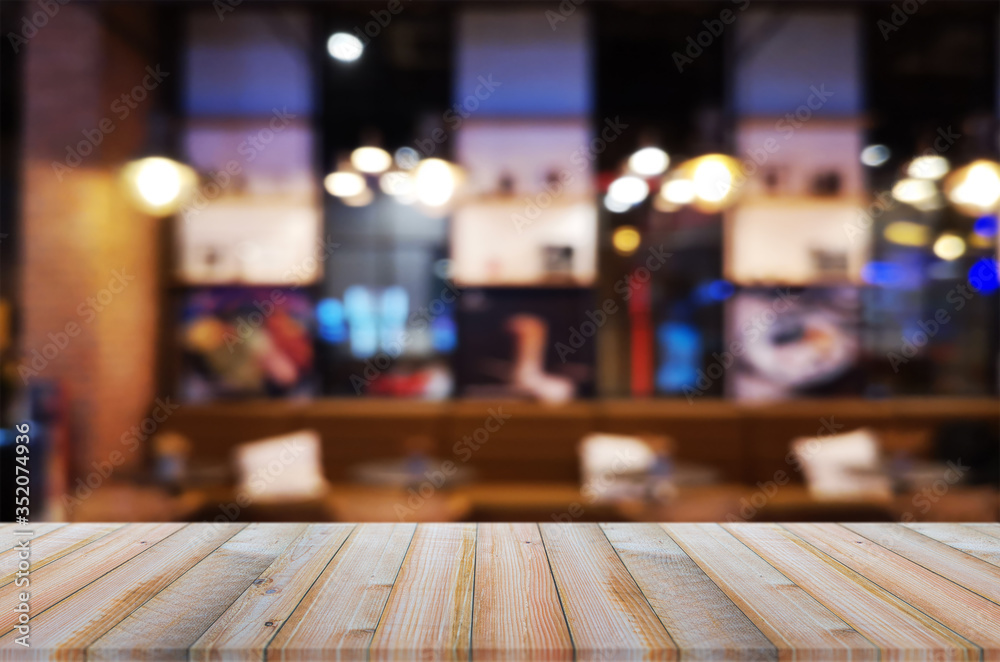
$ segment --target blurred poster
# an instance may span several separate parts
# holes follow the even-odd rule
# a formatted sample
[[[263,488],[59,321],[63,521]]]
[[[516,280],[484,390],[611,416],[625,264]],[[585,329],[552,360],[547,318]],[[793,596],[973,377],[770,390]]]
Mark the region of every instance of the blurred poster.
[[[201,402],[230,397],[296,396],[313,394],[313,314],[311,299],[304,293],[291,288],[239,287],[216,287],[193,292],[185,298],[181,315],[180,345],[183,353],[179,395],[186,402]]]
[[[705,370],[707,377],[713,377],[712,369],[725,374],[725,390],[728,396],[740,399],[774,399],[821,395],[860,393],[859,356],[860,299],[858,289],[848,287],[800,289],[782,288],[746,288],[729,299],[726,306],[726,343],[723,353],[714,355],[715,361]]]
[[[455,366],[459,394],[468,397],[524,398],[552,402],[560,402],[594,395],[595,334],[602,320],[590,289],[483,288],[466,290],[459,299],[458,338]]]

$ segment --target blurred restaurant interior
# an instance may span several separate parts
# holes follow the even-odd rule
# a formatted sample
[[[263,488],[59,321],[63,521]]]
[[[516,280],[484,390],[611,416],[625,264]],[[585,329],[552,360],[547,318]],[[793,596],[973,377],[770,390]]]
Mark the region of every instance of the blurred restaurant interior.
[[[362,2],[3,0],[0,346],[2,353],[2,520],[14,520],[15,437],[29,426],[34,518],[83,521],[628,521],[996,521],[1000,512],[1000,309],[997,220],[1000,203],[1000,3],[993,1],[468,1],[375,0]]]

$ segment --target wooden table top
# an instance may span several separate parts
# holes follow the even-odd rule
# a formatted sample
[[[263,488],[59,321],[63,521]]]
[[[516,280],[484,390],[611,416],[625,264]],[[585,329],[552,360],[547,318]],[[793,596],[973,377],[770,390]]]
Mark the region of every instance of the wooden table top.
[[[1000,660],[1000,525],[996,524],[436,524],[211,524],[155,523],[151,524],[36,524],[30,543],[30,585],[17,587],[18,526],[0,525],[0,658],[131,659],[394,659],[674,659]],[[15,606],[22,592],[30,592],[30,648],[19,647]]]

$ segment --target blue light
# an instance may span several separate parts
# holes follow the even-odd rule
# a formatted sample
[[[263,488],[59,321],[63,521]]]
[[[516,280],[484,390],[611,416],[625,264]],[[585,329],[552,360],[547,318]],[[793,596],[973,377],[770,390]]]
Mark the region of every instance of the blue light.
[[[871,261],[863,266],[861,272],[862,279],[869,284],[887,287],[898,287],[902,285],[906,282],[908,273],[904,267],[898,264],[890,262]]]
[[[991,258],[982,258],[971,266],[968,273],[968,281],[971,286],[981,294],[989,293],[997,290],[1000,286],[1000,278],[998,278],[998,265],[997,261]]]
[[[350,350],[353,356],[357,358],[368,358],[373,356],[376,352],[378,348],[378,338],[375,323],[352,323],[350,326]]]
[[[442,353],[449,353],[453,351],[457,343],[457,334],[455,322],[447,312],[434,318],[431,323],[431,335],[432,345],[435,351]]]
[[[321,339],[331,343],[340,343],[346,340],[347,334],[343,305],[337,298],[326,298],[319,302],[316,309],[316,316],[318,324],[318,332]]]
[[[706,304],[714,302],[721,302],[731,297],[735,291],[735,286],[728,281],[721,279],[702,283],[696,289],[694,295],[695,300],[701,304]]]
[[[657,327],[657,338],[663,358],[656,374],[657,387],[664,392],[677,392],[695,384],[698,377],[697,370],[701,361],[702,345],[700,333],[693,325],[682,322],[666,322]]]
[[[346,315],[353,324],[356,319],[371,318],[374,314],[374,304],[372,294],[363,286],[354,285],[347,287],[344,293],[344,304]]]
[[[993,237],[997,235],[998,227],[998,221],[996,216],[984,216],[977,219],[973,226],[973,231],[978,235],[987,238]]]
[[[383,350],[394,355],[402,350],[401,344],[405,331],[405,325],[409,310],[409,296],[403,287],[396,285],[385,289],[380,295],[380,311],[379,328],[380,344]]]

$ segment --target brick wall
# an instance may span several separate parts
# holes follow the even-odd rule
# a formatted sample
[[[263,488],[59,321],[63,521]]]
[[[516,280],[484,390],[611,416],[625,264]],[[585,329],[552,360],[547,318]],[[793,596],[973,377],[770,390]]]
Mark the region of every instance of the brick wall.
[[[142,420],[154,396],[154,356],[158,292],[155,241],[158,222],[131,209],[117,175],[124,159],[137,154],[146,131],[153,98],[145,99],[123,119],[112,108],[113,101],[142,81],[145,66],[155,64],[109,29],[100,7],[65,5],[32,38],[20,57],[24,57],[24,103],[21,284],[23,322],[20,346],[27,362],[39,351],[47,363],[28,379],[54,379],[65,385],[70,401],[74,468],[77,472],[123,448],[119,440],[128,428]],[[101,143],[76,166],[56,173],[52,162],[67,163],[67,146],[79,146],[86,132]],[[53,357],[52,334],[64,345]],[[104,119],[115,127],[108,134],[100,130]],[[128,285],[110,284],[122,272]],[[59,335],[78,328],[75,337]],[[126,456],[128,463],[139,458]]]

